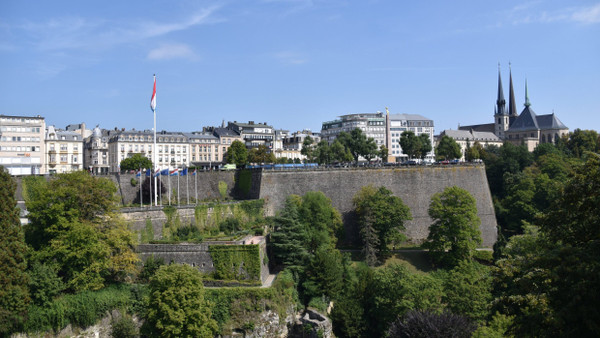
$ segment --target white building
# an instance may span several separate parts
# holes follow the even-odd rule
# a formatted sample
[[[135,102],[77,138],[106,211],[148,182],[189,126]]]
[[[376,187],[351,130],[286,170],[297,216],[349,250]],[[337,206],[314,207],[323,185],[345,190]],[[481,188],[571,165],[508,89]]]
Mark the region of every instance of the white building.
[[[45,141],[46,145],[46,155],[45,160],[46,168],[46,172],[51,174],[58,173],[66,173],[81,170],[83,169],[83,142],[82,135],[76,132],[70,131],[57,130],[54,126],[49,126],[46,131]]]
[[[492,145],[497,146],[502,146],[503,142],[501,139],[492,132],[481,132],[470,130],[443,130],[437,138],[436,145],[443,135],[450,137],[456,141],[461,148],[461,156],[460,160],[464,162],[466,151],[468,146],[473,146],[477,142],[485,148]]]
[[[432,160],[435,158],[433,148],[434,142],[434,124],[432,120],[417,114],[389,114],[389,145],[387,145],[389,152],[389,156],[388,161],[392,162],[405,160],[409,157],[403,153],[399,142],[402,133],[406,131],[411,131],[418,136],[422,134],[427,134],[432,146],[432,151],[426,155],[426,159]]]
[[[42,174],[46,174],[45,157],[45,121],[43,117],[39,116],[14,116],[0,115],[0,165],[5,166],[11,175],[21,175]]]

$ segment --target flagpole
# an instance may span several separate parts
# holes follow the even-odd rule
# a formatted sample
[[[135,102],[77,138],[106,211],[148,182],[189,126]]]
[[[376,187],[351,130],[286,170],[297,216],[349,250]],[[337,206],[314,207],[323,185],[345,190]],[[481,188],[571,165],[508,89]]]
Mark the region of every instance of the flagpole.
[[[177,173],[177,202],[178,207],[180,204],[180,197],[179,180],[179,170]]]
[[[153,91],[154,107],[153,111],[154,113],[154,139],[153,158],[154,170],[156,170],[157,166],[157,148],[156,131],[157,133],[156,124],[156,78],[155,74],[153,75],[154,81],[154,87]],[[154,180],[154,186],[155,206],[158,206],[157,195],[157,178],[155,175]]]
[[[143,202],[142,191],[142,178],[141,180],[142,174],[142,169],[140,166],[140,172],[139,170],[140,176],[140,181],[139,179],[140,189],[140,208],[142,208],[143,207],[142,202]]]
[[[171,178],[170,180],[171,174],[170,169],[168,169],[168,174],[169,190],[169,194],[168,192],[169,200],[169,205],[171,205]]]
[[[195,179],[194,177],[195,183],[195,196],[196,194],[195,202],[196,206],[198,203],[198,199],[197,182],[197,167],[194,172]]]
[[[187,202],[188,206],[190,204],[189,193],[189,180],[188,175],[189,177],[189,173],[186,167],[186,192]]]

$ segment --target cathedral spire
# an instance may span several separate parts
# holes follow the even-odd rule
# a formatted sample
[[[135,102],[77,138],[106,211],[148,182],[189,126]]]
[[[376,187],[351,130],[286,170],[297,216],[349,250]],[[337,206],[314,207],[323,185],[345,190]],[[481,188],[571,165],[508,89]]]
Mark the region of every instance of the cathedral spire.
[[[514,91],[513,85],[512,74],[511,65],[509,61],[510,82],[509,87],[509,103],[508,112],[509,116],[518,116],[518,115],[516,107]]]
[[[529,100],[528,94],[527,81],[526,79],[525,88],[525,103],[524,105],[525,107],[529,107],[531,104]]]
[[[506,114],[505,107],[505,99],[504,99],[502,83],[500,69],[500,62],[498,65],[498,95],[496,103],[497,108],[496,113],[496,115],[504,115]]]

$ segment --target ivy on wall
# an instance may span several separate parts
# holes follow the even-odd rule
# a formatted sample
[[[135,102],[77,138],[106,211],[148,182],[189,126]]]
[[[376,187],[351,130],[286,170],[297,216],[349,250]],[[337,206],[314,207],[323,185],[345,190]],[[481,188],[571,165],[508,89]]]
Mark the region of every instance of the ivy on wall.
[[[210,245],[209,250],[215,269],[214,273],[215,279],[232,280],[260,280],[261,265],[259,245]]]
[[[237,177],[238,181],[236,182],[239,190],[242,194],[244,197],[248,197],[252,183],[252,172],[249,170],[240,170]]]

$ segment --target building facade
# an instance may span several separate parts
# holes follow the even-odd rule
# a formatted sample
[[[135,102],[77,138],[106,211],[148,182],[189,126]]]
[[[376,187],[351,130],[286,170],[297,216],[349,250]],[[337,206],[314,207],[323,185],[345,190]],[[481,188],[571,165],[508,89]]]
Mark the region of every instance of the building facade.
[[[327,140],[329,144],[332,144],[340,133],[343,132],[349,133],[356,128],[360,129],[369,138],[373,138],[378,148],[382,145],[386,145],[386,116],[381,112],[375,113],[366,113],[350,114],[339,116],[339,119],[322,123],[321,135],[322,139]]]
[[[497,136],[491,132],[479,132],[471,130],[470,131],[464,130],[445,130],[440,133],[436,143],[438,143],[442,136],[447,136],[455,140],[459,145],[461,149],[461,156],[460,160],[464,162],[467,148],[474,145],[477,141],[482,147],[495,146],[501,146],[504,142]]]
[[[434,121],[418,114],[389,114],[389,133],[388,142],[386,146],[388,149],[388,161],[393,162],[403,161],[408,159],[408,155],[404,154],[400,145],[400,138],[403,132],[408,131],[412,131],[417,136],[424,134],[428,135],[433,150],[434,141]],[[426,155],[426,160],[433,160],[434,156],[434,151],[432,151]]]
[[[46,165],[45,172],[50,174],[65,173],[81,170],[83,169],[83,162],[84,154],[83,139],[81,134],[73,131],[68,131],[58,130],[53,126],[49,126],[46,131],[45,141],[46,155],[45,161]]]
[[[108,142],[111,136],[118,133],[117,131],[102,129],[97,126],[92,130],[92,134],[88,137],[84,139],[84,169],[85,169],[94,174],[107,174],[110,172],[109,153],[109,149]]]
[[[240,135],[247,148],[257,148],[262,145],[266,146],[268,150],[273,150],[275,135],[273,127],[268,125],[266,123],[255,123],[254,121],[250,121],[247,123],[240,123],[236,121],[232,122],[228,122],[227,129],[229,129]]]
[[[529,151],[533,151],[538,144],[545,143],[556,142],[561,136],[569,133],[568,127],[563,124],[554,114],[537,115],[532,109],[528,94],[527,85],[527,81],[525,84],[525,107],[520,114],[517,114],[511,69],[509,67],[509,95],[508,108],[504,96],[501,77],[500,66],[498,72],[498,91],[496,103],[494,111],[494,119],[493,123],[475,125],[459,126],[459,130],[472,130],[478,132],[492,132],[501,140],[510,142],[516,145],[525,145]]]
[[[8,170],[11,175],[21,175],[46,174],[45,151],[45,132],[46,126],[44,117],[38,116],[14,116],[0,115],[0,164]]]
[[[304,130],[300,131],[297,131],[286,136],[281,139],[282,144],[281,148],[276,150],[275,154],[276,158],[284,158],[303,161],[307,158],[302,153],[303,144],[305,139],[310,136],[313,140],[313,146],[316,146],[321,140],[321,135],[318,133],[314,133],[309,130]]]

